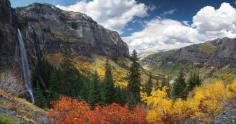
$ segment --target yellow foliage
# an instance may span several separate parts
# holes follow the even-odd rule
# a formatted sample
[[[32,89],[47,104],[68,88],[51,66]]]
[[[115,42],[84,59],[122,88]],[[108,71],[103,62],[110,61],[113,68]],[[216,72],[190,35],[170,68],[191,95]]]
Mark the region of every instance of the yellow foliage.
[[[189,96],[186,100],[178,99],[174,101],[167,97],[166,87],[162,90],[157,90],[153,91],[151,96],[147,97],[146,95],[142,95],[142,99],[149,107],[147,118],[148,122],[151,123],[158,123],[158,124],[182,122],[188,118],[195,119],[197,119],[206,123],[208,123],[219,113],[226,101],[233,97],[233,92],[235,92],[236,90],[236,78],[231,84],[226,87],[222,81],[217,81],[213,83],[206,83],[201,86],[197,88],[192,92],[193,96]]]
[[[236,78],[235,78],[232,83],[228,85],[228,89],[233,92],[236,93]]]
[[[81,57],[74,57],[73,59],[73,63],[75,67],[79,70],[84,77],[89,77],[89,75],[88,74],[92,72],[93,73],[96,71],[101,79],[103,79],[105,74],[105,71],[106,57],[98,56],[94,55],[92,59],[85,59]],[[128,83],[127,77],[128,75],[128,70],[120,66],[116,63],[125,63],[126,65],[130,65],[130,61],[129,60],[124,58],[125,59],[120,59],[116,62],[115,62],[111,60],[108,62],[111,64],[112,70],[113,78],[115,82],[115,86],[118,87],[124,88],[127,87]],[[57,66],[61,65],[60,64],[63,60],[63,55],[61,54],[48,54],[46,57],[47,60],[51,63]],[[141,82],[143,83],[147,82],[148,78],[149,78],[146,74],[142,73],[141,76]]]

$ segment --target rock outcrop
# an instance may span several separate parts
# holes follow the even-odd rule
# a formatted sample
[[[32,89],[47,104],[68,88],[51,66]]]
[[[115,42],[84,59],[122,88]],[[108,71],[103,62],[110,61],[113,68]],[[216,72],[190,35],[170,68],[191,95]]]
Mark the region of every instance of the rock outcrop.
[[[24,37],[28,45],[34,55],[42,55],[54,53],[61,53],[65,49],[70,50],[72,55],[76,56],[80,56],[91,57],[92,54],[96,54],[106,56],[113,58],[125,57],[129,56],[127,43],[123,42],[122,40],[117,32],[111,31],[99,25],[93,20],[89,17],[84,14],[80,13],[63,11],[56,7],[51,5],[35,3],[27,7],[17,9],[17,12],[21,26],[22,32],[24,32]]]

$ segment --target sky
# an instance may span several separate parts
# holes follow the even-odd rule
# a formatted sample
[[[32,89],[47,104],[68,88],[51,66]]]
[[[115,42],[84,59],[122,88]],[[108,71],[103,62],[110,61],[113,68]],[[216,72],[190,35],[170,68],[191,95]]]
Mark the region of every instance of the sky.
[[[56,6],[64,10],[84,13],[91,17],[100,24],[109,29],[117,31],[129,46],[131,51],[135,49],[141,54],[145,55],[156,52],[179,48],[182,47],[193,44],[201,43],[210,40],[226,37],[232,38],[236,37],[236,0],[10,0],[13,7],[20,7],[28,5],[35,2],[48,3]]]

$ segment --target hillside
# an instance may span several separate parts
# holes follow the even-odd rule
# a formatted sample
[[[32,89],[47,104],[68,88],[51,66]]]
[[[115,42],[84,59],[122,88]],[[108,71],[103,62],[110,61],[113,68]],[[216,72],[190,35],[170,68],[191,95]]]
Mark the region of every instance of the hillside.
[[[43,124],[50,123],[50,119],[48,117],[48,112],[30,103],[24,99],[22,99],[12,95],[1,89],[0,90],[0,123],[3,124],[36,124],[38,123]]]
[[[107,57],[104,56],[94,55],[90,59],[81,57],[74,57],[73,60],[74,66],[80,71],[83,76],[88,77],[89,77],[89,74],[93,73],[96,71],[101,79],[104,79],[105,71],[105,66]],[[112,68],[112,70],[114,81],[116,86],[124,88],[127,87],[128,81],[128,76],[129,70],[128,70],[131,63],[130,59],[128,58],[120,58],[120,59],[115,61],[110,59],[109,62]],[[49,62],[55,66],[59,67],[60,65],[63,61],[63,55],[59,54],[50,54],[46,57]],[[148,73],[146,70],[142,69],[141,72],[141,79],[142,83],[146,83],[148,79]],[[157,75],[153,75],[153,81],[161,79],[161,77]]]
[[[211,41],[206,42],[201,44],[197,44],[185,47],[180,49],[167,51],[166,52],[162,52],[150,55],[142,60],[141,62],[144,67],[149,70],[153,71],[157,73],[164,73],[164,74],[172,76],[177,74],[181,69],[185,70],[185,72],[190,72],[193,68],[197,68],[205,78],[213,78],[226,80],[228,79],[232,80],[234,77],[236,73],[235,67],[236,57],[236,48],[236,39],[222,38],[224,39],[218,39]]]

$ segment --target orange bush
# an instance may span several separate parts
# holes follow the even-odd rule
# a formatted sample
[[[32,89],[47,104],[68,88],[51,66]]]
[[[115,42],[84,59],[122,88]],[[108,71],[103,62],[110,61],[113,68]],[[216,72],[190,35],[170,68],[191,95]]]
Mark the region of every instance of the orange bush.
[[[114,103],[110,105],[106,106],[102,106],[98,105],[92,111],[89,106],[86,102],[85,102],[70,98],[66,97],[62,97],[57,101],[52,102],[53,104],[53,109],[49,111],[51,117],[55,120],[55,124],[146,124],[146,112],[140,107],[138,107],[132,111],[129,110],[127,106],[123,107],[119,105]]]

